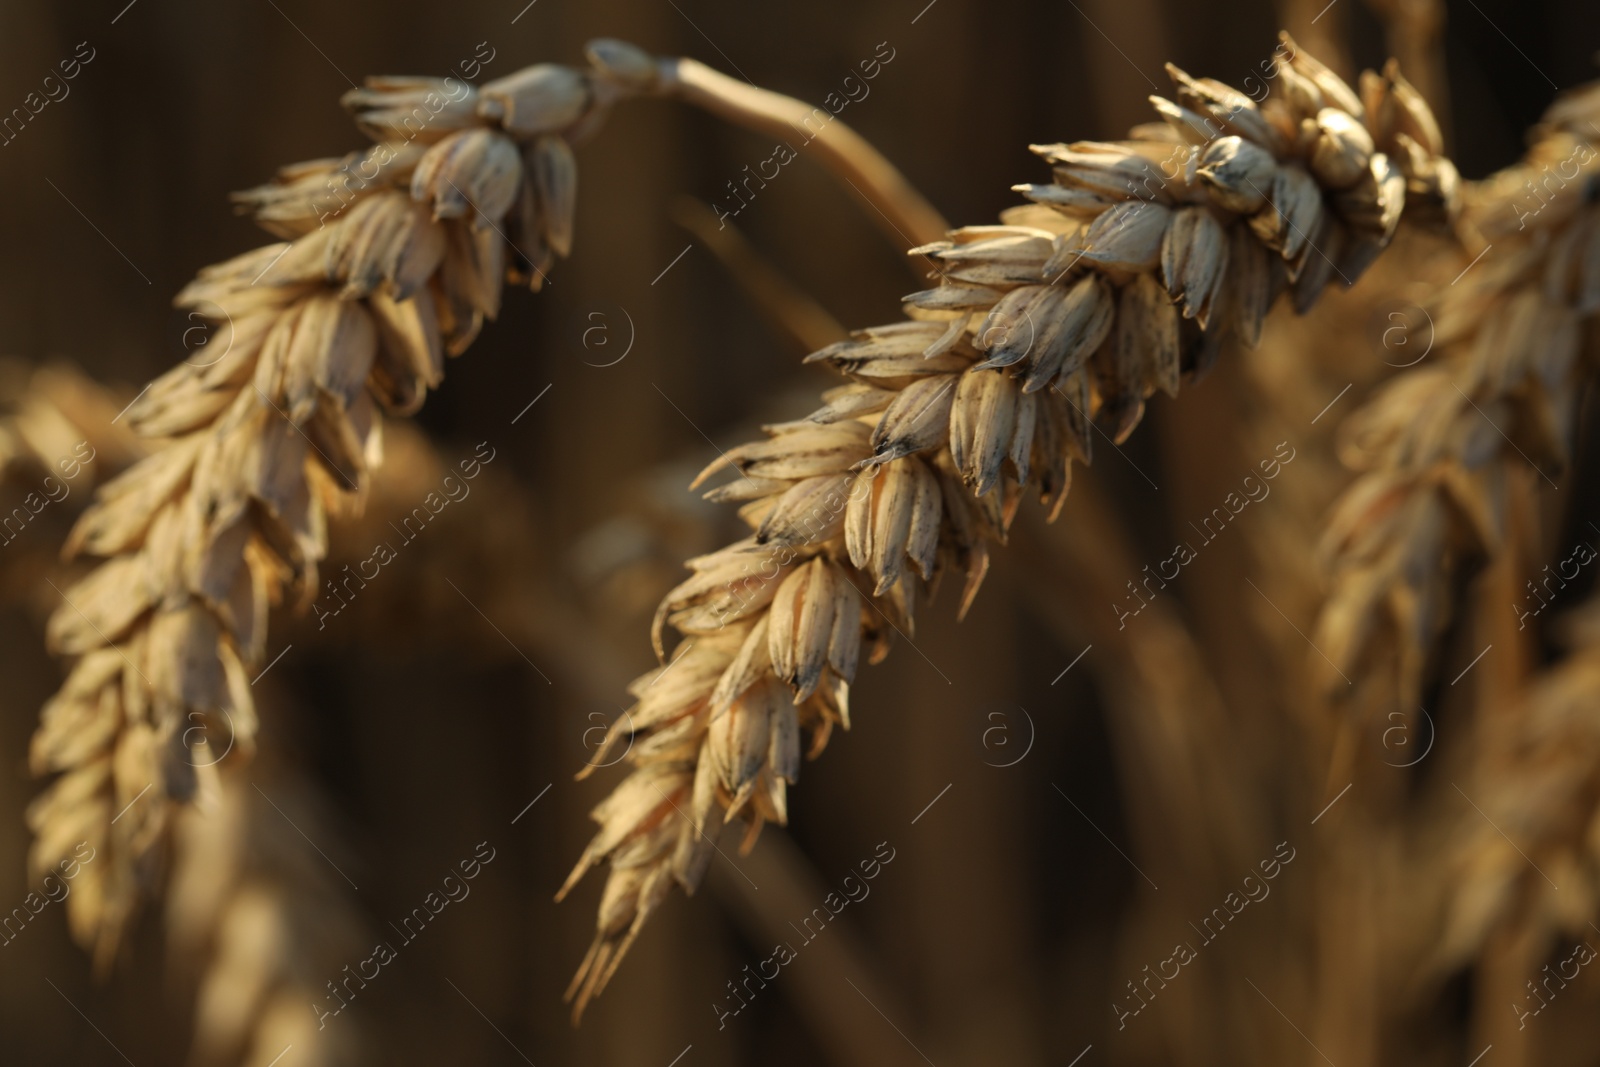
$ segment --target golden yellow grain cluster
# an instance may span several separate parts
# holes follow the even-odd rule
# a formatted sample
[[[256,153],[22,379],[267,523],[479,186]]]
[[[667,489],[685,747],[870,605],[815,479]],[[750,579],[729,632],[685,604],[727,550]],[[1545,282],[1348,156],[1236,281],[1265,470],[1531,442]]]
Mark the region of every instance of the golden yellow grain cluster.
[[[105,488],[73,532],[66,549],[109,558],[64,594],[47,630],[53,651],[78,658],[69,678],[44,710],[32,753],[35,772],[60,774],[29,815],[37,839],[31,861],[44,870],[81,839],[102,850],[99,890],[70,898],[74,932],[105,963],[159,867],[154,847],[163,837],[174,804],[195,794],[198,767],[222,758],[197,738],[234,738],[234,757],[247,752],[255,729],[251,666],[264,658],[268,608],[288,592],[303,603],[316,595],[330,512],[359,505],[372,468],[382,462],[381,414],[413,412],[441,380],[446,356],[460,354],[497,311],[506,278],[538,288],[554,259],[570,250],[577,173],[570,143],[594,130],[615,100],[640,91],[654,76],[653,61],[622,44],[597,42],[587,70],[540,64],[477,88],[455,79],[374,78],[343,101],[374,145],[349,155],[286,167],[272,183],[237,195],[238,204],[281,240],[201,271],[176,302],[216,328],[208,342],[141,393],[124,417],[156,450]]]

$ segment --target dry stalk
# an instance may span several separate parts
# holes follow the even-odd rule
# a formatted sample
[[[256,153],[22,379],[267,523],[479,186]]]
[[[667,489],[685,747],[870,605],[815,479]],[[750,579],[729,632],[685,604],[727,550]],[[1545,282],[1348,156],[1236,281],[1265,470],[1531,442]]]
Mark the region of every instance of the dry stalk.
[[[900,173],[859,134],[817,109],[785,96],[731,78],[690,58],[659,60],[656,90],[704,109],[731,122],[780,138],[802,134],[813,144],[821,162],[853,188],[875,208],[890,240],[902,247],[907,240],[919,243],[936,240],[948,227],[944,219]],[[819,113],[830,120],[818,123]]]
[[[1055,184],[1018,186],[1035,203],[1005,212],[1000,226],[967,227],[915,251],[939,266],[939,286],[906,298],[906,321],[865,331],[811,355],[850,378],[809,418],[767,427],[768,439],[729,450],[695,481],[732,467],[738,478],[707,495],[738,503],[753,536],[688,564],[696,574],[666,596],[657,614],[653,639],[664,664],[629,687],[637,702],[607,740],[629,742],[633,772],[592,814],[602,826],[561,891],[563,896],[596,863],[610,862],[595,940],[569,991],[577,1015],[605,986],[650,915],[676,884],[691,892],[703,878],[722,826],[742,815],[750,842],[766,821],[786,821],[786,788],[798,778],[804,731],[813,757],[848,719],[849,685],[861,656],[880,661],[894,637],[911,633],[915,601],[950,570],[964,575],[963,611],[984,577],[989,541],[1002,541],[1025,492],[1037,492],[1055,514],[1067,492],[1072,458],[1087,464],[1097,431],[1120,443],[1140,421],[1147,396],[1206,372],[1227,333],[1253,345],[1270,304],[1287,288],[1307,308],[1332,277],[1352,281],[1391,239],[1405,207],[1438,217],[1453,213],[1456,180],[1427,107],[1392,67],[1366,81],[1366,100],[1285,37],[1262,105],[1227,86],[1171,69],[1176,100],[1154,100],[1164,123],[1138,128],[1127,142],[1038,146],[1055,167]],[[663,630],[668,623],[686,639],[668,663]]]
[[[1328,662],[1312,662],[1328,691],[1376,689],[1382,707],[1417,708],[1439,636],[1451,615],[1453,588],[1472,563],[1500,552],[1507,519],[1507,480],[1513,470],[1530,468],[1552,487],[1566,467],[1578,399],[1593,370],[1593,346],[1583,332],[1600,305],[1600,213],[1593,202],[1600,180],[1599,86],[1561,98],[1548,112],[1525,161],[1492,177],[1467,195],[1460,226],[1470,263],[1429,308],[1435,355],[1398,375],[1343,427],[1342,459],[1363,472],[1339,499],[1326,531],[1321,550],[1333,569],[1332,586],[1313,637]]]
[[[682,197],[673,204],[672,218],[713,254],[753,305],[783,333],[794,338],[804,352],[808,353],[845,338],[848,332],[824,307],[775,268],[749,241],[736,226],[720,220],[712,208],[692,198]]]
[[[871,950],[848,924],[830,924],[829,936],[804,946],[819,962],[810,968],[794,968],[794,981],[784,985],[784,993],[815,1032],[830,1061],[845,1067],[912,1066],[925,1062],[897,1033],[881,1026],[880,1008],[887,1014],[902,1009],[899,1019],[910,1014],[893,982],[879,970]],[[709,886],[754,944],[777,943],[793,937],[788,915],[803,914],[831,889],[798,845],[780,835],[769,835],[741,861],[750,881],[728,871],[726,878],[710,877]],[[856,984],[865,995],[850,1002],[837,997],[841,976]]]
[[[1330,294],[1311,316],[1272,316],[1259,349],[1241,354],[1253,394],[1240,437],[1248,454],[1266,455],[1275,441],[1292,440],[1299,452],[1294,474],[1275,484],[1272,504],[1239,530],[1251,547],[1250,568],[1261,593],[1245,587],[1243,595],[1259,617],[1259,632],[1269,640],[1266,675],[1276,683],[1265,700],[1234,702],[1228,734],[1240,748],[1257,747],[1263,765],[1276,768],[1273,793],[1257,802],[1274,810],[1299,811],[1307,822],[1354,779],[1356,783],[1306,842],[1317,871],[1305,887],[1307,952],[1274,959],[1280,981],[1305,986],[1309,999],[1298,1020],[1312,1041],[1336,1062],[1369,1060],[1389,1043],[1382,1035],[1400,1017],[1409,1036],[1426,1028],[1403,1013],[1415,1007],[1416,988],[1403,988],[1412,975],[1441,898],[1436,851],[1418,846],[1405,798],[1417,772],[1394,765],[1412,762],[1432,739],[1419,714],[1378,720],[1382,733],[1339,732],[1312,674],[1305,641],[1323,602],[1324,576],[1310,550],[1322,533],[1328,508],[1352,478],[1335,454],[1337,415],[1355,406],[1394,364],[1410,362],[1429,341],[1423,317],[1404,302],[1422,302],[1466,266],[1454,244],[1407,226],[1353,291]],[[1345,773],[1360,748],[1340,749],[1344,765],[1329,770],[1334,742],[1370,745],[1390,767],[1369,760],[1359,775]],[[1443,755],[1435,752],[1421,770],[1436,773]],[[1381,337],[1355,328],[1376,321]],[[1397,720],[1413,724],[1412,730],[1394,730]]]
[[[237,754],[247,754],[255,727],[248,666],[263,659],[268,609],[288,592],[304,606],[316,595],[329,515],[358,509],[381,453],[381,412],[411,414],[442,378],[445,357],[460,354],[499,309],[504,278],[539,289],[554,259],[571,251],[577,171],[571,145],[593,133],[616,102],[646,94],[670,94],[756,124],[812,110],[774,94],[755,94],[688,60],[657,60],[620,41],[592,42],[585,70],[540,64],[478,88],[450,79],[376,77],[342,101],[375,144],[351,155],[285,167],[272,183],[238,195],[238,203],[281,241],[205,269],[176,299],[218,329],[202,351],[155,381],[126,412],[126,421],[160,450],[107,487],[70,536],[66,549],[110,558],[66,593],[47,630],[53,651],[78,658],[70,677],[44,711],[32,758],[34,772],[60,774],[34,807],[35,865],[46,868],[85,838],[105,855],[106,892],[74,894],[74,932],[106,964],[159,865],[156,850],[174,806],[195,795],[195,755],[185,741],[198,721],[238,738]],[[869,199],[905,198],[896,171],[838,122],[817,139],[823,161],[853,167]],[[926,232],[939,220],[913,220]]]
[[[1105,703],[1132,844],[1129,850],[1162,889],[1140,894],[1138,909],[1119,942],[1119,970],[1134,975],[1149,958],[1171,950],[1171,936],[1228,891],[1236,870],[1248,870],[1270,833],[1256,775],[1241,772],[1241,723],[1226,702],[1203,651],[1179,610],[1163,597],[1141,610],[1137,625],[1119,629],[1111,612],[1080,607],[1111,603],[1127,595],[1124,577],[1138,572],[1127,530],[1098,484],[1103,473],[1082,475],[1076,483],[1074,519],[1043,531],[1026,522],[1019,524],[1009,570],[1024,577],[1016,591],[1067,648],[1092,644],[1095,651],[1079,669],[1093,670]],[[1243,1023],[1225,971],[1218,968],[1205,980],[1162,991],[1163,1007],[1148,1027],[1131,1025],[1117,1033],[1147,1059],[1165,1056],[1164,1063],[1198,1065],[1218,1062],[1224,1035]],[[1270,931],[1259,928],[1241,938],[1270,936]],[[1235,941],[1230,952],[1249,951],[1250,945]],[[1210,970],[1216,961],[1207,959],[1196,966]]]

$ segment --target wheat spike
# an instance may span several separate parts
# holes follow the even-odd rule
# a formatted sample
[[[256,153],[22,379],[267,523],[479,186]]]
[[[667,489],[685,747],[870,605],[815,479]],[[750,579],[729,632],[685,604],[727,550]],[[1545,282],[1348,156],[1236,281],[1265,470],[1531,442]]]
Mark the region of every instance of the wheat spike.
[[[0,362],[0,403],[7,409],[0,419],[0,473],[25,489],[14,509],[0,517],[0,534],[6,552],[0,572],[9,595],[17,601],[38,600],[41,572],[54,582],[66,582],[50,548],[52,535],[58,539],[83,493],[145,453],[143,441],[113,419],[129,398],[116,396],[67,365],[49,365],[37,369],[9,359]],[[78,868],[81,879],[65,904],[70,928],[81,931],[85,909],[93,910],[108,892],[109,866],[91,861]],[[57,825],[58,839],[42,850],[36,844],[29,866],[35,873],[82,857],[91,846],[86,836],[73,836],[77,824],[68,819]],[[93,729],[80,735],[77,723],[54,723],[47,743],[65,750],[97,743]],[[30,807],[27,819],[33,824],[40,815]]]
[[[128,398],[116,396],[67,364],[48,364],[37,369],[8,359],[0,363],[0,398],[10,411],[0,421],[0,471],[27,464],[60,480],[73,465],[62,460],[79,460],[89,451],[95,458],[81,463],[92,480],[103,480],[106,471],[116,471],[144,455],[146,448],[134,433],[112,421]]]
[[[1120,443],[1141,420],[1146,397],[1206,372],[1227,333],[1253,344],[1268,307],[1286,287],[1307,308],[1333,276],[1352,280],[1390,240],[1405,208],[1444,218],[1454,213],[1457,182],[1426,107],[1392,67],[1370,83],[1366,100],[1284,36],[1275,68],[1276,85],[1261,105],[1222,84],[1170,68],[1175,100],[1153,98],[1163,123],[1137,128],[1129,141],[1036,146],[1054,168],[1053,184],[1017,186],[1033,203],[1006,211],[999,226],[968,226],[913,251],[937,265],[939,285],[905,298],[906,321],[866,330],[811,355],[852,381],[825,394],[823,407],[804,420],[767,427],[767,439],[731,449],[695,481],[730,468],[737,476],[707,496],[738,502],[752,536],[687,564],[694,573],[659,606],[652,637],[661,656],[667,624],[685,638],[673,658],[629,687],[637,702],[608,741],[630,740],[631,775],[592,814],[601,827],[561,891],[562,896],[596,863],[610,862],[595,939],[569,990],[576,1018],[604,987],[649,916],[676,884],[693,892],[711,859],[722,825],[742,816],[751,842],[765,821],[786,821],[786,789],[798,778],[803,732],[815,757],[835,726],[849,727],[848,691],[859,659],[881,660],[896,633],[911,633],[916,599],[950,570],[964,575],[963,612],[984,578],[989,541],[1002,541],[1024,493],[1037,492],[1054,515],[1068,491],[1071,460],[1089,463],[1095,426]]]
[[[173,804],[193,796],[197,783],[186,737],[204,719],[248,750],[255,723],[247,666],[263,657],[268,607],[290,588],[305,602],[315,595],[329,512],[360,506],[371,469],[382,461],[380,412],[410,413],[442,378],[445,356],[461,353],[499,308],[503,275],[538,288],[554,258],[570,249],[575,167],[567,139],[586,135],[624,91],[603,67],[584,71],[542,65],[476,88],[449,79],[375,78],[343,100],[375,145],[346,157],[286,167],[271,184],[237,195],[239,204],[282,241],[203,270],[175,301],[218,326],[202,360],[187,360],[157,380],[127,409],[126,421],[161,448],[102,489],[68,540],[67,551],[111,557],[65,594],[47,629],[52,650],[79,660],[45,711],[33,751],[33,770],[60,775],[33,807],[34,863],[48,867],[62,843],[88,838],[106,854],[114,889],[78,907],[74,930],[106,962],[154,870],[153,846],[163,835]]]
[[[1451,612],[1451,588],[1467,563],[1498,552],[1506,516],[1506,479],[1530,466],[1552,486],[1566,467],[1578,399],[1590,374],[1582,325],[1600,310],[1600,212],[1594,205],[1598,156],[1594,120],[1600,117],[1600,85],[1563,97],[1548,112],[1526,160],[1488,179],[1465,196],[1460,226],[1467,248],[1461,271],[1429,309],[1437,356],[1399,374],[1343,427],[1343,459],[1362,472],[1335,506],[1320,549],[1334,576],[1313,640],[1342,675],[1383,677],[1396,707],[1416,708],[1435,643]],[[1332,693],[1347,688],[1325,664],[1319,671]],[[1577,177],[1560,172],[1570,162]]]

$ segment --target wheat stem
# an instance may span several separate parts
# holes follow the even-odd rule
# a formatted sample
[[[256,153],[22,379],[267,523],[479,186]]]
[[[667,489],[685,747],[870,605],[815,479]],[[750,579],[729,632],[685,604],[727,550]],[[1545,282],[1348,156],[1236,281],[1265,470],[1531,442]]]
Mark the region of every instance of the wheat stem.
[[[671,210],[672,218],[712,253],[753,304],[784,333],[796,340],[802,352],[808,353],[845,338],[848,332],[823,306],[780,271],[757,250],[735,225],[720,221],[712,209],[698,200],[682,197],[675,201]]]
[[[728,121],[781,139],[806,138],[802,146],[813,146],[821,162],[857,191],[879,214],[887,236],[900,247],[936,241],[949,227],[947,222],[883,155],[863,138],[824,109],[730,78],[694,59],[661,59],[660,91],[711,112]]]

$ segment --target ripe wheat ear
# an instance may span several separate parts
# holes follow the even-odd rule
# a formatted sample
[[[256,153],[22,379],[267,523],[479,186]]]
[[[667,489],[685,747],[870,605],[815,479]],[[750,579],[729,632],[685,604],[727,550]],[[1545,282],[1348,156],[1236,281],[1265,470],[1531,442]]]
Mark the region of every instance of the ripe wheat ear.
[[[553,258],[569,251],[576,173],[568,138],[592,129],[618,92],[602,72],[538,66],[477,89],[449,80],[378,78],[343,100],[377,144],[361,153],[285,168],[274,183],[240,194],[237,201],[283,241],[204,270],[176,301],[218,325],[204,358],[186,361],[154,382],[126,412],[127,421],[161,448],[102,489],[66,547],[112,558],[67,591],[47,630],[52,649],[79,661],[44,711],[32,754],[35,773],[61,772],[33,808],[34,864],[48,867],[74,842],[87,838],[105,857],[108,892],[74,895],[74,931],[106,964],[134,907],[151,883],[172,804],[192,796],[198,783],[187,737],[202,720],[248,749],[256,725],[247,665],[262,660],[268,608],[290,588],[303,602],[315,594],[329,511],[360,505],[371,467],[381,461],[380,411],[412,412],[442,377],[445,355],[460,354],[499,307],[503,274],[538,287]]]
[[[1434,959],[1442,971],[1458,965],[1480,951],[1491,929],[1502,921],[1531,932],[1539,959],[1558,933],[1581,934],[1600,899],[1600,850],[1596,849],[1595,828],[1600,825],[1600,735],[1593,710],[1600,705],[1600,601],[1592,601],[1565,618],[1561,628],[1570,650],[1557,664],[1529,678],[1516,708],[1486,726],[1483,744],[1475,746],[1466,790],[1489,818],[1464,805],[1453,840],[1450,913]],[[1498,834],[1493,826],[1515,826],[1515,843]]]
[[[1206,372],[1227,333],[1254,344],[1268,306],[1288,287],[1303,310],[1334,276],[1351,282],[1391,239],[1405,208],[1437,221],[1453,216],[1458,182],[1430,111],[1393,66],[1363,81],[1365,99],[1284,36],[1264,102],[1170,67],[1176,100],[1153,98],[1163,123],[1139,127],[1129,141],[1037,147],[1055,167],[1054,184],[1017,187],[1034,203],[1005,212],[1000,226],[968,226],[915,251],[937,267],[940,285],[906,299],[907,321],[867,330],[810,356],[851,378],[805,420],[767,427],[768,439],[730,450],[701,476],[732,467],[739,477],[707,495],[739,503],[753,536],[688,564],[695,574],[664,599],[653,629],[659,655],[667,623],[685,637],[674,659],[632,683],[636,703],[607,741],[631,740],[632,773],[592,814],[601,827],[559,895],[598,862],[610,863],[594,941],[569,990],[576,1018],[605,986],[646,921],[675,885],[693,892],[711,861],[721,827],[743,815],[750,841],[766,821],[783,823],[804,747],[819,754],[835,725],[849,726],[848,690],[861,654],[877,662],[898,633],[911,633],[916,598],[952,569],[964,575],[963,611],[984,577],[989,541],[1001,541],[1025,492],[1036,491],[1055,513],[1068,491],[1071,460],[1088,463],[1096,431],[1120,442],[1136,427],[1149,394]]]

